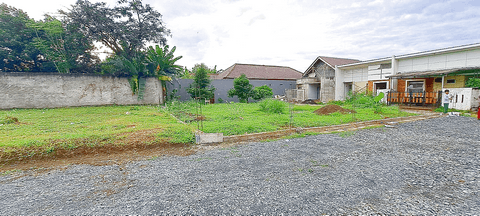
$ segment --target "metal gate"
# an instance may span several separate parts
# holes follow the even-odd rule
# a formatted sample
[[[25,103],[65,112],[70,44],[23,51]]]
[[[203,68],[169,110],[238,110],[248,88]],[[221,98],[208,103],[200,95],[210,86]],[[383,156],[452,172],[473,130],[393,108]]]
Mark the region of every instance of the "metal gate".
[[[427,91],[419,92],[405,92],[389,91],[387,97],[387,103],[390,104],[401,104],[406,105],[425,106],[441,107],[442,95],[442,91],[434,92],[425,92]]]

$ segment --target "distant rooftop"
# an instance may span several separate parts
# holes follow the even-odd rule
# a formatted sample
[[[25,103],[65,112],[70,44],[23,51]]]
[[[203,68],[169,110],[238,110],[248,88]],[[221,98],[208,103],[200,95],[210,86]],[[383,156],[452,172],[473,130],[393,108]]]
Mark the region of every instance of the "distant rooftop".
[[[234,79],[240,76],[241,74],[245,74],[248,79],[259,80],[296,80],[302,78],[302,73],[296,70],[289,67],[281,66],[258,65],[250,64],[242,64],[236,63],[225,70],[221,73],[216,75],[210,76],[213,79]]]

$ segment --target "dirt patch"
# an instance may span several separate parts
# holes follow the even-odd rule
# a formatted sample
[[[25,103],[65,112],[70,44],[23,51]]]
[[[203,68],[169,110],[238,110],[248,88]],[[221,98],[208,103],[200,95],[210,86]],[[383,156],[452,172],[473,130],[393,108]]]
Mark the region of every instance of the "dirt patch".
[[[206,120],[206,117],[202,115],[198,115],[198,116],[195,114],[182,111],[180,111],[177,113],[173,115],[178,119],[184,119],[185,116],[187,118],[183,121],[187,123],[194,121],[201,121]]]
[[[48,169],[62,167],[73,164],[105,165],[114,164],[121,164],[132,161],[148,159],[154,157],[174,155],[183,156],[194,154],[196,150],[189,144],[173,144],[166,141],[158,141],[154,135],[160,130],[156,129],[152,130],[146,130],[123,134],[123,138],[115,140],[113,143],[100,146],[95,146],[81,145],[90,142],[85,139],[75,140],[75,145],[80,147],[72,149],[65,147],[54,147],[51,152],[45,153],[45,147],[31,147],[18,150],[14,152],[7,153],[0,149],[0,172],[4,172],[10,170],[43,169]]]
[[[327,115],[332,113],[339,112],[343,114],[352,113],[356,113],[356,111],[348,109],[345,109],[337,105],[327,105],[314,111],[317,115]]]
[[[308,104],[317,105],[317,104],[314,100],[310,99],[306,100],[300,103],[303,104]]]

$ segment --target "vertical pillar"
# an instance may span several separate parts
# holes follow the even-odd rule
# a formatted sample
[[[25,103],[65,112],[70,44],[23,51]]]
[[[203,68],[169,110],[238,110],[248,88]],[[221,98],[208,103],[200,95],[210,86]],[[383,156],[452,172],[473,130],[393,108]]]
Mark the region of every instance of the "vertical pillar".
[[[395,55],[393,55],[391,60],[392,64],[392,75],[396,75],[398,72],[398,62],[395,57]],[[395,90],[397,89],[398,83],[398,79],[391,79],[390,77],[391,86],[390,84],[390,89]]]
[[[442,92],[444,88],[444,83],[445,75],[442,75]]]

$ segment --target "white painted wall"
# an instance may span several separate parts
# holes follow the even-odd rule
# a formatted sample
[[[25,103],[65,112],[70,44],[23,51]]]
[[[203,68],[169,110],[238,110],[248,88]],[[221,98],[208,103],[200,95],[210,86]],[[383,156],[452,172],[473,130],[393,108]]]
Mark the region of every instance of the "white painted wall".
[[[480,95],[480,90],[478,89],[466,88],[451,88],[449,89],[450,93],[449,94],[453,96],[452,100],[449,104],[449,108],[451,108],[459,110],[470,110],[475,107],[478,107],[479,100],[478,98]],[[463,98],[463,103],[462,100],[462,96]],[[443,91],[445,90],[444,88]]]
[[[342,83],[345,82],[351,82],[368,81],[368,66],[365,65],[364,67],[358,68],[342,70],[343,74],[344,74],[344,78]]]
[[[469,67],[480,67],[480,49],[476,49],[474,50],[470,50],[458,52],[442,54],[433,55],[415,58],[405,59],[398,59],[398,72],[404,73],[413,72],[433,70],[439,70],[456,68]]]

